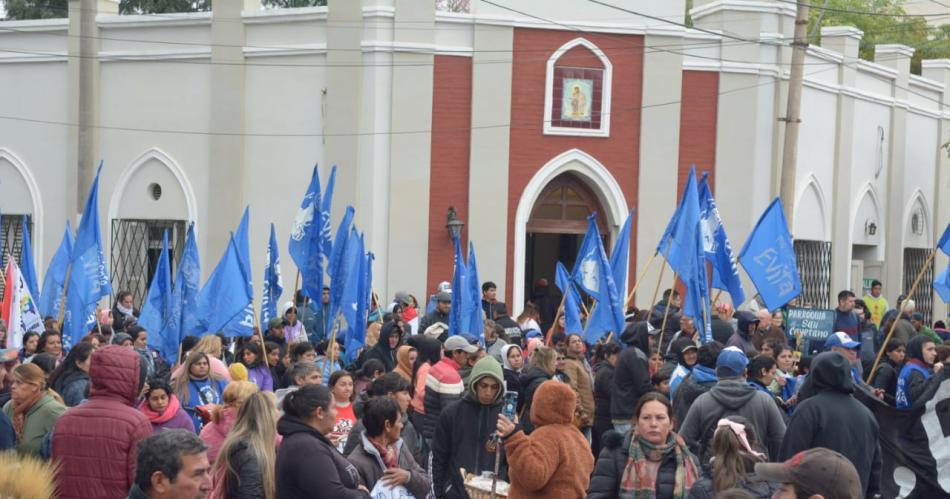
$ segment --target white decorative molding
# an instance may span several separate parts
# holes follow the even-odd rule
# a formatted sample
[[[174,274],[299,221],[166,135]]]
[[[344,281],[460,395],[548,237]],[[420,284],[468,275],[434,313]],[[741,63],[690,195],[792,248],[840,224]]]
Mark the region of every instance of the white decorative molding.
[[[943,83],[920,76],[912,74],[909,77],[909,84],[916,87],[939,94],[943,92],[946,86]],[[931,96],[933,97],[939,100],[939,96]]]
[[[145,50],[123,51],[102,51],[98,53],[100,62],[129,61],[175,60],[186,60],[211,59],[211,51],[210,47],[198,47],[196,48],[180,48],[165,50]]]
[[[363,52],[395,52],[427,54],[450,55],[468,57],[472,57],[474,53],[473,47],[441,45],[430,43],[396,42],[381,40],[366,40],[361,43],[361,48]]]
[[[875,217],[877,224],[877,233],[874,237],[876,241],[886,241],[886,218],[882,215],[883,211],[880,196],[874,184],[870,181],[866,181],[858,190],[851,212],[850,217],[851,223],[849,233],[854,234],[855,228],[858,227],[858,211],[861,205],[861,201],[867,196],[870,200],[873,207]],[[863,243],[854,243],[858,245]]]
[[[867,61],[859,58],[857,61],[856,69],[861,72],[869,73],[874,75],[893,80],[897,79],[898,71],[889,67],[876,63]]]
[[[830,50],[820,46],[811,45],[807,48],[806,55],[814,57],[832,63],[842,64],[846,58],[843,54]]]
[[[914,48],[900,44],[879,44],[875,46],[875,58],[881,55],[895,54],[909,58],[913,57],[915,50]]]
[[[327,47],[326,43],[317,43],[313,44],[295,44],[271,47],[243,47],[243,55],[248,58],[257,57],[297,56],[300,55],[319,55],[327,53]]]
[[[245,24],[258,24],[263,23],[270,24],[318,21],[325,21],[328,16],[328,7],[324,6],[318,7],[280,8],[247,11],[242,11],[241,17]]]
[[[34,63],[57,62],[66,62],[68,58],[66,51],[31,51],[31,53],[13,52],[0,48],[0,63]]]
[[[108,216],[109,223],[118,217],[122,198],[129,183],[137,171],[153,159],[164,165],[177,180],[186,200],[186,205],[189,221],[198,224],[198,211],[196,198],[193,187],[185,172],[177,162],[159,148],[154,147],[149,149],[132,161],[119,177],[113,192],[110,198]]]
[[[829,37],[845,37],[854,39],[859,41],[864,37],[864,32],[856,27],[848,26],[828,26],[821,28],[821,36],[823,39]]]
[[[922,61],[922,69],[941,69],[950,70],[950,59],[926,59]]]
[[[781,15],[795,17],[796,13],[796,7],[793,2],[760,1],[740,0],[718,0],[702,6],[694,8],[690,10],[690,15],[694,21],[710,15],[725,11],[728,12],[748,12],[764,14]]]
[[[22,32],[64,31],[68,30],[68,18],[55,18],[53,19],[19,20],[5,21],[0,21],[0,35],[9,33],[14,34]]]
[[[572,40],[559,47],[549,58],[546,66],[543,134],[548,135],[580,136],[595,137],[609,137],[610,133],[612,74],[612,65],[609,59],[601,49],[586,39],[580,37]],[[603,66],[603,77],[601,83],[601,107],[600,111],[601,121],[599,129],[588,129],[552,126],[554,70],[557,60],[574,47],[584,47],[592,52],[600,61]]]
[[[575,148],[562,153],[552,159],[535,174],[522,191],[516,210],[514,223],[513,284],[512,294],[514,303],[520,307],[524,302],[524,287],[526,248],[526,228],[532,209],[546,186],[557,176],[566,172],[573,172],[588,185],[598,198],[604,210],[608,226],[612,236],[616,236],[628,213],[628,206],[620,185],[603,164],[582,150]]]
[[[112,28],[135,28],[159,26],[167,27],[180,26],[199,26],[210,25],[212,18],[211,12],[197,12],[193,13],[177,13],[142,15],[99,15],[96,19],[98,25],[103,29]]]
[[[32,201],[32,215],[33,229],[32,233],[34,258],[34,267],[42,270],[43,254],[44,229],[45,227],[44,206],[41,191],[38,183],[30,170],[22,159],[17,156],[14,152],[4,147],[0,147],[0,159],[5,160],[10,163],[21,176],[26,184]]]
[[[362,7],[362,12],[364,19],[369,18],[395,18],[396,11],[395,7],[379,5],[375,6]]]

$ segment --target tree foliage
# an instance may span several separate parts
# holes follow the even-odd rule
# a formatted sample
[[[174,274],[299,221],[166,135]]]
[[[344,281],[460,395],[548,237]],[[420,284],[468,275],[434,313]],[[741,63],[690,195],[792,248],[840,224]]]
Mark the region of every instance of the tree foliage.
[[[158,14],[207,11],[211,10],[211,0],[121,0],[119,7],[119,14]],[[13,20],[54,18],[64,18],[68,16],[68,0],[5,0],[6,19]],[[327,0],[262,0],[263,6],[269,8],[288,8],[318,6],[323,6],[327,5]]]
[[[157,14],[207,11],[211,9],[211,0],[121,0],[119,8],[120,14]]]
[[[5,0],[4,5],[6,12],[6,19],[13,20],[54,18],[63,18],[68,16],[68,0]]]

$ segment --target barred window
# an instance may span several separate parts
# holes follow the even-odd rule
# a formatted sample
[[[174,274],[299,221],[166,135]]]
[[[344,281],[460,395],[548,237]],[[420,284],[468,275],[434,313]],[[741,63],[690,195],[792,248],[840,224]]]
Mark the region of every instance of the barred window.
[[[934,277],[933,262],[926,269],[912,297],[916,306],[915,311],[923,314],[925,323],[930,323],[933,309],[933,281]],[[923,268],[929,257],[932,250],[923,248],[905,248],[903,258],[903,285],[902,289],[906,292],[910,290],[918,274]]]
[[[174,276],[184,243],[187,228],[185,220],[174,220],[114,219],[112,223],[111,256],[111,279],[114,293],[127,290],[132,293],[135,307],[140,307],[146,295],[160,257],[163,233],[167,228],[169,235],[169,257],[171,261],[171,271]]]
[[[11,255],[19,266],[23,265],[21,258],[23,239],[23,214],[3,214],[0,218],[0,265],[0,272],[5,272],[8,259]],[[31,242],[33,242],[32,235],[33,231],[32,219],[31,215],[27,215],[27,223],[31,236]],[[0,279],[0,295],[1,297],[5,289],[5,282]]]
[[[797,266],[802,287],[802,292],[798,300],[800,306],[819,308],[830,308],[831,280],[831,255],[832,243],[824,241],[802,240],[794,240],[794,246],[797,262]]]

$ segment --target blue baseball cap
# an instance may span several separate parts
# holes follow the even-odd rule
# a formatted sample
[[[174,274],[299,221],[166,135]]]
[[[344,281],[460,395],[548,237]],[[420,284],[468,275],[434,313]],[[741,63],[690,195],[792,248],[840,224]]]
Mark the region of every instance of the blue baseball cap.
[[[851,349],[856,349],[860,347],[861,343],[853,340],[851,336],[844,332],[839,331],[831,334],[825,341],[825,349],[828,350],[832,347],[836,346]]]
[[[742,350],[735,346],[731,346],[722,350],[717,359],[716,364],[716,370],[717,376],[724,377],[729,377],[742,376],[748,364],[748,358]]]

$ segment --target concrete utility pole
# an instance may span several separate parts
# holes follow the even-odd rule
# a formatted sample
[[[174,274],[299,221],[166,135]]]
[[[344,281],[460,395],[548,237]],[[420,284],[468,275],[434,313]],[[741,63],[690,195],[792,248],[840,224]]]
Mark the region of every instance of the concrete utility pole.
[[[784,141],[780,193],[784,208],[784,212],[790,231],[793,227],[793,221],[796,175],[797,150],[800,122],[800,115],[804,62],[808,42],[806,36],[809,9],[808,0],[799,0],[795,23],[793,49],[791,62],[786,116],[780,119],[786,123]]]

